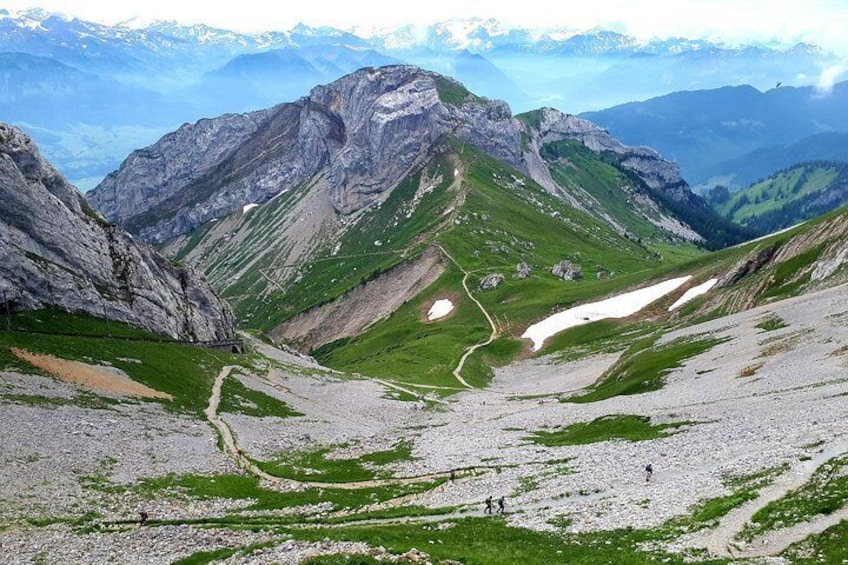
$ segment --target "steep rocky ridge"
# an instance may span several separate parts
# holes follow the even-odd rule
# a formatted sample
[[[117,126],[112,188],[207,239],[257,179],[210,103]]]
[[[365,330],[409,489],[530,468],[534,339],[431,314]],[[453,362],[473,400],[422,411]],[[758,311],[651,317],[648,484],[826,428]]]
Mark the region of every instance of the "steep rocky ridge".
[[[48,163],[42,159],[37,148],[24,132],[0,123],[0,286],[14,309],[24,310],[52,306],[122,321],[153,331],[188,340],[213,340],[233,337],[233,319],[229,307],[220,301],[200,273],[189,267],[177,267],[148,246],[136,243],[131,236],[120,228],[106,223],[90,207],[84,198]]]
[[[584,119],[549,108],[543,108],[523,114],[519,118],[529,126],[527,133],[551,170],[556,166],[555,161],[564,158],[566,162],[574,149],[560,142],[567,141],[579,143],[579,147],[593,152],[601,159],[623,172],[630,182],[628,186],[622,186],[619,197],[656,227],[688,240],[701,242],[714,249],[752,237],[754,232],[743,229],[716,215],[704,199],[690,190],[676,163],[666,160],[652,148],[626,146],[595,124]],[[593,195],[578,191],[583,197],[584,207],[611,222],[620,222],[622,218],[609,218],[607,210],[612,207],[603,205]]]
[[[579,186],[560,187],[551,177],[538,149],[554,140],[575,139],[594,152],[616,155],[617,165],[649,188],[644,197],[653,201],[647,205],[684,225],[681,229],[665,229],[673,222],[657,221],[654,225],[690,240],[709,239],[711,234],[691,230],[677,210],[669,210],[668,202],[696,209],[698,213],[713,214],[690,190],[675,166],[650,149],[626,147],[592,123],[548,108],[540,111],[537,121],[514,119],[506,103],[478,98],[451,79],[407,65],[359,70],[328,85],[315,87],[308,97],[264,111],[240,116],[230,115],[186,125],[153,145],[132,155],[88,196],[91,202],[111,220],[119,222],[147,241],[160,243],[193,230],[209,220],[222,217],[250,203],[261,203],[322,176],[335,211],[349,215],[382,200],[412,168],[421,166],[432,153],[433,145],[446,136],[457,138],[528,175],[575,206],[586,209],[623,231],[612,213],[592,200]]]

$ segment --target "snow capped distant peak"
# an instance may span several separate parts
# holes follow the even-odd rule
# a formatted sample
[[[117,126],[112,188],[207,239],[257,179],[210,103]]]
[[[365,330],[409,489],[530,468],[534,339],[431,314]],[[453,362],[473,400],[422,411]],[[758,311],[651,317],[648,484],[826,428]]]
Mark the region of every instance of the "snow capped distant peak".
[[[16,12],[11,12],[15,18],[33,20],[41,22],[53,16],[57,16],[63,19],[67,19],[66,17],[59,14],[52,14],[40,8],[32,8]]]
[[[310,37],[340,37],[348,34],[348,32],[333,27],[325,26],[314,27],[300,22],[293,27],[290,31],[291,33]]]
[[[114,26],[133,30],[142,30],[165,23],[160,20],[137,16],[118,23]]]
[[[483,50],[495,47],[517,36],[528,39],[532,37],[531,32],[525,29],[506,26],[497,19],[465,18],[447,20],[427,25],[408,24],[397,27],[381,29],[356,29],[355,31],[365,37],[379,41],[385,48],[399,49],[423,46],[435,49],[458,51],[467,49],[474,50]]]
[[[40,8],[33,8],[19,11],[4,9],[0,10],[0,19],[8,19],[13,21],[18,27],[32,30],[43,29],[42,25],[48,18],[55,17],[68,21],[65,16],[58,14],[52,14]]]

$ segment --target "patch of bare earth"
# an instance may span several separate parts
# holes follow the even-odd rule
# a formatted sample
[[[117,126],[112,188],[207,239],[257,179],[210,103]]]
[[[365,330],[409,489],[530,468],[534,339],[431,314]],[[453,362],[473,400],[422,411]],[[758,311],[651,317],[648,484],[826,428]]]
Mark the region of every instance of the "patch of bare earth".
[[[440,277],[445,270],[445,265],[438,252],[431,249],[424,252],[416,259],[402,264],[373,280],[351,290],[335,301],[304,312],[271,331],[271,338],[290,341],[303,350],[309,350],[342,338],[356,335],[372,324],[390,315],[408,300],[416,296]]]
[[[61,380],[83,386],[95,391],[135,397],[173,399],[171,395],[156,390],[134,381],[121,371],[113,367],[97,366],[75,361],[71,361],[47,355],[33,353],[24,349],[12,348],[12,352],[18,357],[37,368],[59,377]]]

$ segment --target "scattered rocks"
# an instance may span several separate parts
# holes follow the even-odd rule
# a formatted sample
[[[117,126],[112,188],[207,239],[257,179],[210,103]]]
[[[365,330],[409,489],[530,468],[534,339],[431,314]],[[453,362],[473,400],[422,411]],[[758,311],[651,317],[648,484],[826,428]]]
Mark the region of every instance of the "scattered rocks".
[[[701,501],[731,494],[725,478],[746,475],[786,463],[795,468],[801,456],[848,438],[848,384],[844,380],[844,357],[832,353],[845,345],[844,321],[848,315],[848,295],[839,287],[819,293],[779,302],[669,333],[660,342],[704,333],[731,338],[667,374],[665,387],[652,393],[617,397],[600,403],[570,404],[552,401],[589,384],[617,360],[618,355],[590,356],[566,363],[545,357],[498,370],[489,388],[458,393],[435,410],[385,398],[386,389],[373,380],[341,380],[329,374],[271,372],[268,377],[242,383],[283,399],[306,416],[282,420],[226,414],[227,420],[249,454],[265,460],[284,450],[346,444],[336,455],[353,456],[388,448],[401,436],[412,441],[412,457],[383,468],[398,477],[480,467],[404,503],[426,507],[469,506],[464,515],[481,516],[486,496],[506,496],[509,525],[549,531],[591,532],[630,527],[649,528],[686,513]],[[161,406],[141,403],[104,410],[23,405],[1,397],[5,433],[0,438],[0,522],[10,526],[0,532],[0,544],[26,563],[42,552],[49,563],[127,562],[168,563],[200,551],[240,547],[270,539],[276,545],[228,558],[224,563],[298,563],[315,555],[361,553],[401,563],[429,563],[433,559],[421,550],[396,556],[360,543],[298,541],[270,533],[164,526],[82,535],[61,524],[36,529],[25,524],[26,518],[75,517],[96,509],[109,521],[149,512],[152,523],[164,518],[223,516],[235,512],[254,517],[248,501],[194,499],[177,489],[164,490],[155,500],[129,496],[119,497],[80,486],[78,476],[101,473],[112,483],[131,483],[146,475],[236,473],[216,448],[212,431],[201,422],[166,412]],[[666,438],[635,442],[615,440],[576,446],[545,447],[526,440],[529,433],[585,422],[611,413],[648,415],[654,423],[692,421]],[[72,387],[38,375],[22,377],[0,372],[0,390],[5,396],[39,394],[60,400]],[[766,338],[754,328],[768,314],[778,315],[788,325],[779,333],[803,336],[797,345],[761,358]],[[456,521],[447,514],[424,526],[434,545]],[[756,359],[763,363],[758,381],[736,379],[737,373]],[[651,461],[656,472],[648,485],[642,469]],[[331,511],[316,505],[309,512]]]

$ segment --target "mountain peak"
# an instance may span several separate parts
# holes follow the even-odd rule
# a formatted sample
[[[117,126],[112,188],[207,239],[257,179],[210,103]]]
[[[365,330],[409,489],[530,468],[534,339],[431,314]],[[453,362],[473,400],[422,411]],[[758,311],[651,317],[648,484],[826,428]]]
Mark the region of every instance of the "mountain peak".
[[[645,189],[694,207],[703,204],[689,191],[676,166],[649,148],[625,146],[595,124],[548,107],[514,118],[507,103],[478,97],[454,79],[410,65],[361,69],[326,85],[314,87],[305,98],[251,114],[229,115],[184,126],[154,145],[133,154],[88,195],[110,220],[121,222],[146,240],[161,243],[188,233],[206,222],[224,217],[254,203],[262,204],[284,193],[317,183],[321,187],[322,201],[340,215],[354,217],[361,211],[384,202],[408,172],[422,165],[451,140],[468,145],[507,166],[530,175],[550,191],[561,195],[568,192],[552,180],[539,153],[544,145],[572,139],[598,155],[614,155],[615,165],[635,177]],[[701,236],[686,228],[687,237],[698,240]],[[127,197],[131,194],[145,195],[141,199]]]

